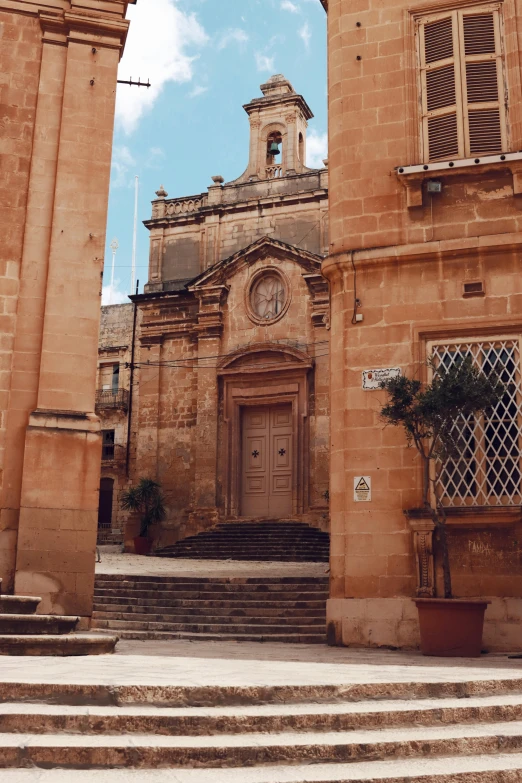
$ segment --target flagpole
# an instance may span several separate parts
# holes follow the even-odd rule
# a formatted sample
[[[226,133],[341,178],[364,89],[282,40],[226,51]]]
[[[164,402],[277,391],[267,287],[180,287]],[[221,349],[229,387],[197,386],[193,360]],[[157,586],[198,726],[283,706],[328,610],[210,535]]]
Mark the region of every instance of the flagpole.
[[[136,274],[136,259],[137,237],[138,208],[139,176],[135,175],[135,194],[134,217],[133,234],[132,257],[131,282],[130,290],[132,295],[134,293]]]

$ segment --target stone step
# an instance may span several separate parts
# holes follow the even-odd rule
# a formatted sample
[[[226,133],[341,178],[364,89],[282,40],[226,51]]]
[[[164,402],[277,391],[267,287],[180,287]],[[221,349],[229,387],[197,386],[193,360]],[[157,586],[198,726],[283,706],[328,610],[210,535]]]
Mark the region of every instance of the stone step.
[[[367,701],[352,703],[249,705],[237,707],[169,708],[146,705],[94,707],[90,705],[73,706],[26,703],[25,702],[0,704],[0,732],[37,734],[56,733],[108,734],[209,735],[313,730],[317,732],[347,731],[412,726],[438,726],[459,723],[520,721],[522,717],[522,695],[505,695],[462,699]]]
[[[0,614],[0,635],[6,635],[13,634],[18,635],[45,634],[56,635],[69,633],[75,629],[79,621],[79,617],[60,616],[56,615]]]
[[[313,557],[308,555],[296,556],[279,555],[274,553],[267,553],[265,557],[261,556],[258,551],[250,555],[228,549],[222,553],[217,552],[214,548],[207,552],[193,551],[187,553],[169,554],[163,554],[159,552],[154,553],[155,557],[179,559],[226,560],[251,561],[254,562],[304,562],[316,563],[320,562],[327,563],[329,559],[328,554],[318,557]]]
[[[116,607],[124,607],[125,611],[152,611],[182,608],[188,609],[203,613],[210,609],[224,613],[233,612],[237,610],[247,610],[260,616],[266,612],[298,612],[300,616],[316,615],[325,611],[326,599],[314,601],[260,601],[224,600],[196,599],[190,600],[170,599],[135,598],[127,593],[114,596],[95,596],[95,609],[105,607],[104,611],[111,611]]]
[[[234,622],[232,617],[229,622],[223,622],[223,618],[216,618],[217,622],[211,622],[209,617],[200,622],[178,622],[123,620],[113,618],[103,619],[93,616],[92,625],[93,629],[111,629],[117,631],[164,631],[172,633],[196,633],[226,635],[239,633],[248,635],[253,634],[271,635],[292,634],[304,635],[311,634],[322,634],[324,639],[326,631],[326,625],[324,621],[320,624],[298,624],[286,622],[282,618],[277,618],[270,624],[249,623],[249,618],[239,618]]]
[[[115,634],[69,633],[65,635],[44,634],[40,635],[0,635],[0,655],[31,656],[60,656],[97,655],[113,653],[119,637]]]
[[[320,592],[301,591],[282,591],[268,590],[264,591],[215,590],[161,590],[157,588],[153,590],[143,590],[136,588],[132,589],[122,585],[118,587],[97,587],[94,594],[97,600],[107,597],[120,598],[123,593],[130,598],[157,598],[159,594],[164,599],[192,600],[209,598],[216,600],[225,601],[229,598],[236,600],[240,599],[242,603],[247,603],[251,600],[258,601],[263,600],[264,605],[268,602],[277,601],[285,602],[290,601],[317,601],[320,597],[325,603],[329,594],[325,591]]]
[[[211,610],[205,613],[195,614],[184,609],[178,614],[153,614],[149,612],[135,613],[136,612],[122,613],[111,611],[106,612],[94,611],[93,617],[96,621],[105,620],[127,622],[179,624],[185,624],[204,623],[210,625],[224,624],[229,625],[248,625],[267,626],[276,624],[298,626],[303,623],[309,626],[320,626],[324,629],[326,625],[326,617],[324,612],[316,616],[310,617],[306,615],[299,617],[290,617],[278,611],[266,616],[257,616],[245,611],[239,613],[215,615]]]
[[[379,762],[358,762],[347,764],[282,765],[242,769],[219,769],[219,780],[214,769],[137,770],[127,769],[74,770],[75,783],[519,783],[522,779],[522,754],[513,753],[493,756],[479,755],[464,757],[432,757],[428,759],[403,759]],[[36,769],[5,769],[2,773],[2,783],[71,783],[70,771],[63,769],[48,770]]]
[[[509,676],[488,678],[486,669],[480,677],[476,669],[471,678],[465,675],[466,662],[457,666],[451,673],[442,676],[435,665],[433,675],[416,679],[416,667],[411,667],[411,674],[405,679],[388,671],[385,679],[364,679],[365,665],[357,678],[346,683],[277,685],[277,679],[270,684],[237,685],[236,672],[221,684],[184,685],[181,681],[169,686],[164,680],[157,684],[139,684],[134,678],[131,684],[118,682],[119,658],[108,659],[108,682],[64,682],[62,677],[55,677],[50,681],[33,680],[32,682],[0,680],[0,705],[9,702],[38,702],[57,705],[85,705],[96,706],[119,705],[154,705],[158,707],[242,707],[246,705],[300,705],[304,703],[354,703],[371,700],[378,708],[384,700],[400,704],[404,700],[458,699],[463,705],[473,698],[491,696],[522,696],[522,677]],[[262,677],[267,677],[266,665]]]
[[[235,767],[272,764],[330,763],[385,760],[391,758],[424,758],[434,756],[490,755],[501,753],[522,751],[522,721],[504,723],[427,727],[388,728],[384,729],[329,732],[285,732],[269,734],[174,736],[140,734],[123,736],[78,734],[53,734],[35,735],[0,734],[0,767],[50,766],[77,769],[88,767],[124,768],[190,767],[203,765],[208,768]]]
[[[214,591],[218,589],[229,592],[249,590],[255,592],[279,591],[283,588],[287,590],[307,590],[311,592],[326,592],[328,588],[328,578],[320,579],[303,579],[288,581],[283,578],[279,579],[277,577],[270,580],[254,580],[235,578],[220,578],[204,580],[171,577],[157,578],[149,578],[122,574],[110,579],[108,575],[99,575],[95,582],[96,587],[113,587],[120,584],[134,586],[140,589],[156,589],[159,585],[170,589],[193,590],[207,590]]]
[[[325,633],[294,634],[287,631],[279,634],[266,632],[247,634],[233,631],[220,633],[188,632],[179,632],[127,630],[116,629],[111,627],[107,628],[107,633],[115,632],[120,639],[137,640],[153,640],[164,641],[175,640],[198,641],[217,641],[260,642],[304,644],[319,644],[324,645],[326,641]],[[97,627],[98,632],[103,633],[104,629]]]
[[[116,581],[107,582],[101,580],[96,582],[95,587],[96,592],[110,591],[116,588],[123,588],[134,591],[146,591],[158,593],[158,591],[172,593],[178,592],[182,594],[191,593],[212,596],[217,593],[226,595],[232,599],[239,594],[246,595],[260,596],[281,594],[286,596],[298,593],[303,593],[314,597],[328,595],[328,587],[324,584],[285,584],[281,583],[259,584],[254,585],[234,583],[228,584],[224,583],[178,584],[174,582],[168,583],[136,582],[123,578],[120,582]]]
[[[118,615],[119,619],[138,619],[142,616],[151,620],[166,619],[187,616],[187,612],[191,618],[198,617],[230,617],[235,618],[248,617],[250,621],[256,618],[269,620],[270,618],[279,617],[298,619],[304,618],[311,622],[325,622],[325,609],[324,604],[315,609],[301,608],[302,609],[289,608],[285,605],[278,607],[262,605],[254,609],[245,606],[238,602],[237,608],[204,606],[199,607],[180,602],[179,606],[166,606],[162,614],[154,614],[159,610],[157,606],[130,605],[123,603],[119,604],[99,603],[94,603],[94,610],[95,616],[101,619],[109,619]]]
[[[12,614],[23,615],[35,613],[42,599],[40,597],[9,595],[0,595],[0,615],[5,614]]]
[[[251,585],[280,584],[320,584],[327,587],[329,582],[328,576],[275,576],[270,577],[222,576],[217,575],[212,577],[165,575],[156,576],[136,574],[128,575],[116,573],[117,574],[100,574],[96,576],[96,582],[118,582],[123,579],[141,583],[146,582],[156,585],[161,584],[223,584]]]

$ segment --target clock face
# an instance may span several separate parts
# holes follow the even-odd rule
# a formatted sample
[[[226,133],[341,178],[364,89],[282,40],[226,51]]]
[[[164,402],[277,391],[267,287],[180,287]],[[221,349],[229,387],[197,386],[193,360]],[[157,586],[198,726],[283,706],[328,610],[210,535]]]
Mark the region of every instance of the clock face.
[[[284,283],[278,275],[268,273],[257,280],[252,289],[251,296],[251,302],[252,310],[258,318],[265,320],[270,320],[276,318],[282,311],[285,304],[286,296]]]

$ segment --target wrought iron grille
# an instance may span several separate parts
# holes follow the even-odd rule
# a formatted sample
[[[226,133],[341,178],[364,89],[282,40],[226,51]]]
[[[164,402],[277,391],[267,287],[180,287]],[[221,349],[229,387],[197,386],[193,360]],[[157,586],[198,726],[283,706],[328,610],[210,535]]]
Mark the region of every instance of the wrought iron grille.
[[[522,501],[522,392],[519,337],[505,337],[477,342],[457,342],[450,344],[431,344],[431,353],[435,367],[449,367],[469,356],[485,375],[495,373],[504,385],[505,391],[499,402],[481,416],[461,417],[456,421],[453,429],[460,456],[448,463],[438,479],[438,495],[443,505],[450,507],[520,505]]]
[[[98,389],[96,392],[96,396],[95,400],[96,410],[107,408],[120,408],[126,411],[128,409],[129,399],[129,391],[125,389]]]

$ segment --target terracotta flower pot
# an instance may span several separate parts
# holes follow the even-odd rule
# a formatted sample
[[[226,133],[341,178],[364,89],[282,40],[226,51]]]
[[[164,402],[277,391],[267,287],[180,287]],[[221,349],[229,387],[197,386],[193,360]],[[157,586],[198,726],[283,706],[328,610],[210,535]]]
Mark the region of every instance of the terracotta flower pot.
[[[421,598],[415,600],[419,616],[421,644],[421,651],[423,655],[443,657],[477,657],[481,655],[484,615],[489,601],[478,599],[457,599]]]
[[[150,553],[152,546],[152,540],[147,537],[138,536],[134,538],[134,543],[135,553],[138,555],[147,555]]]

